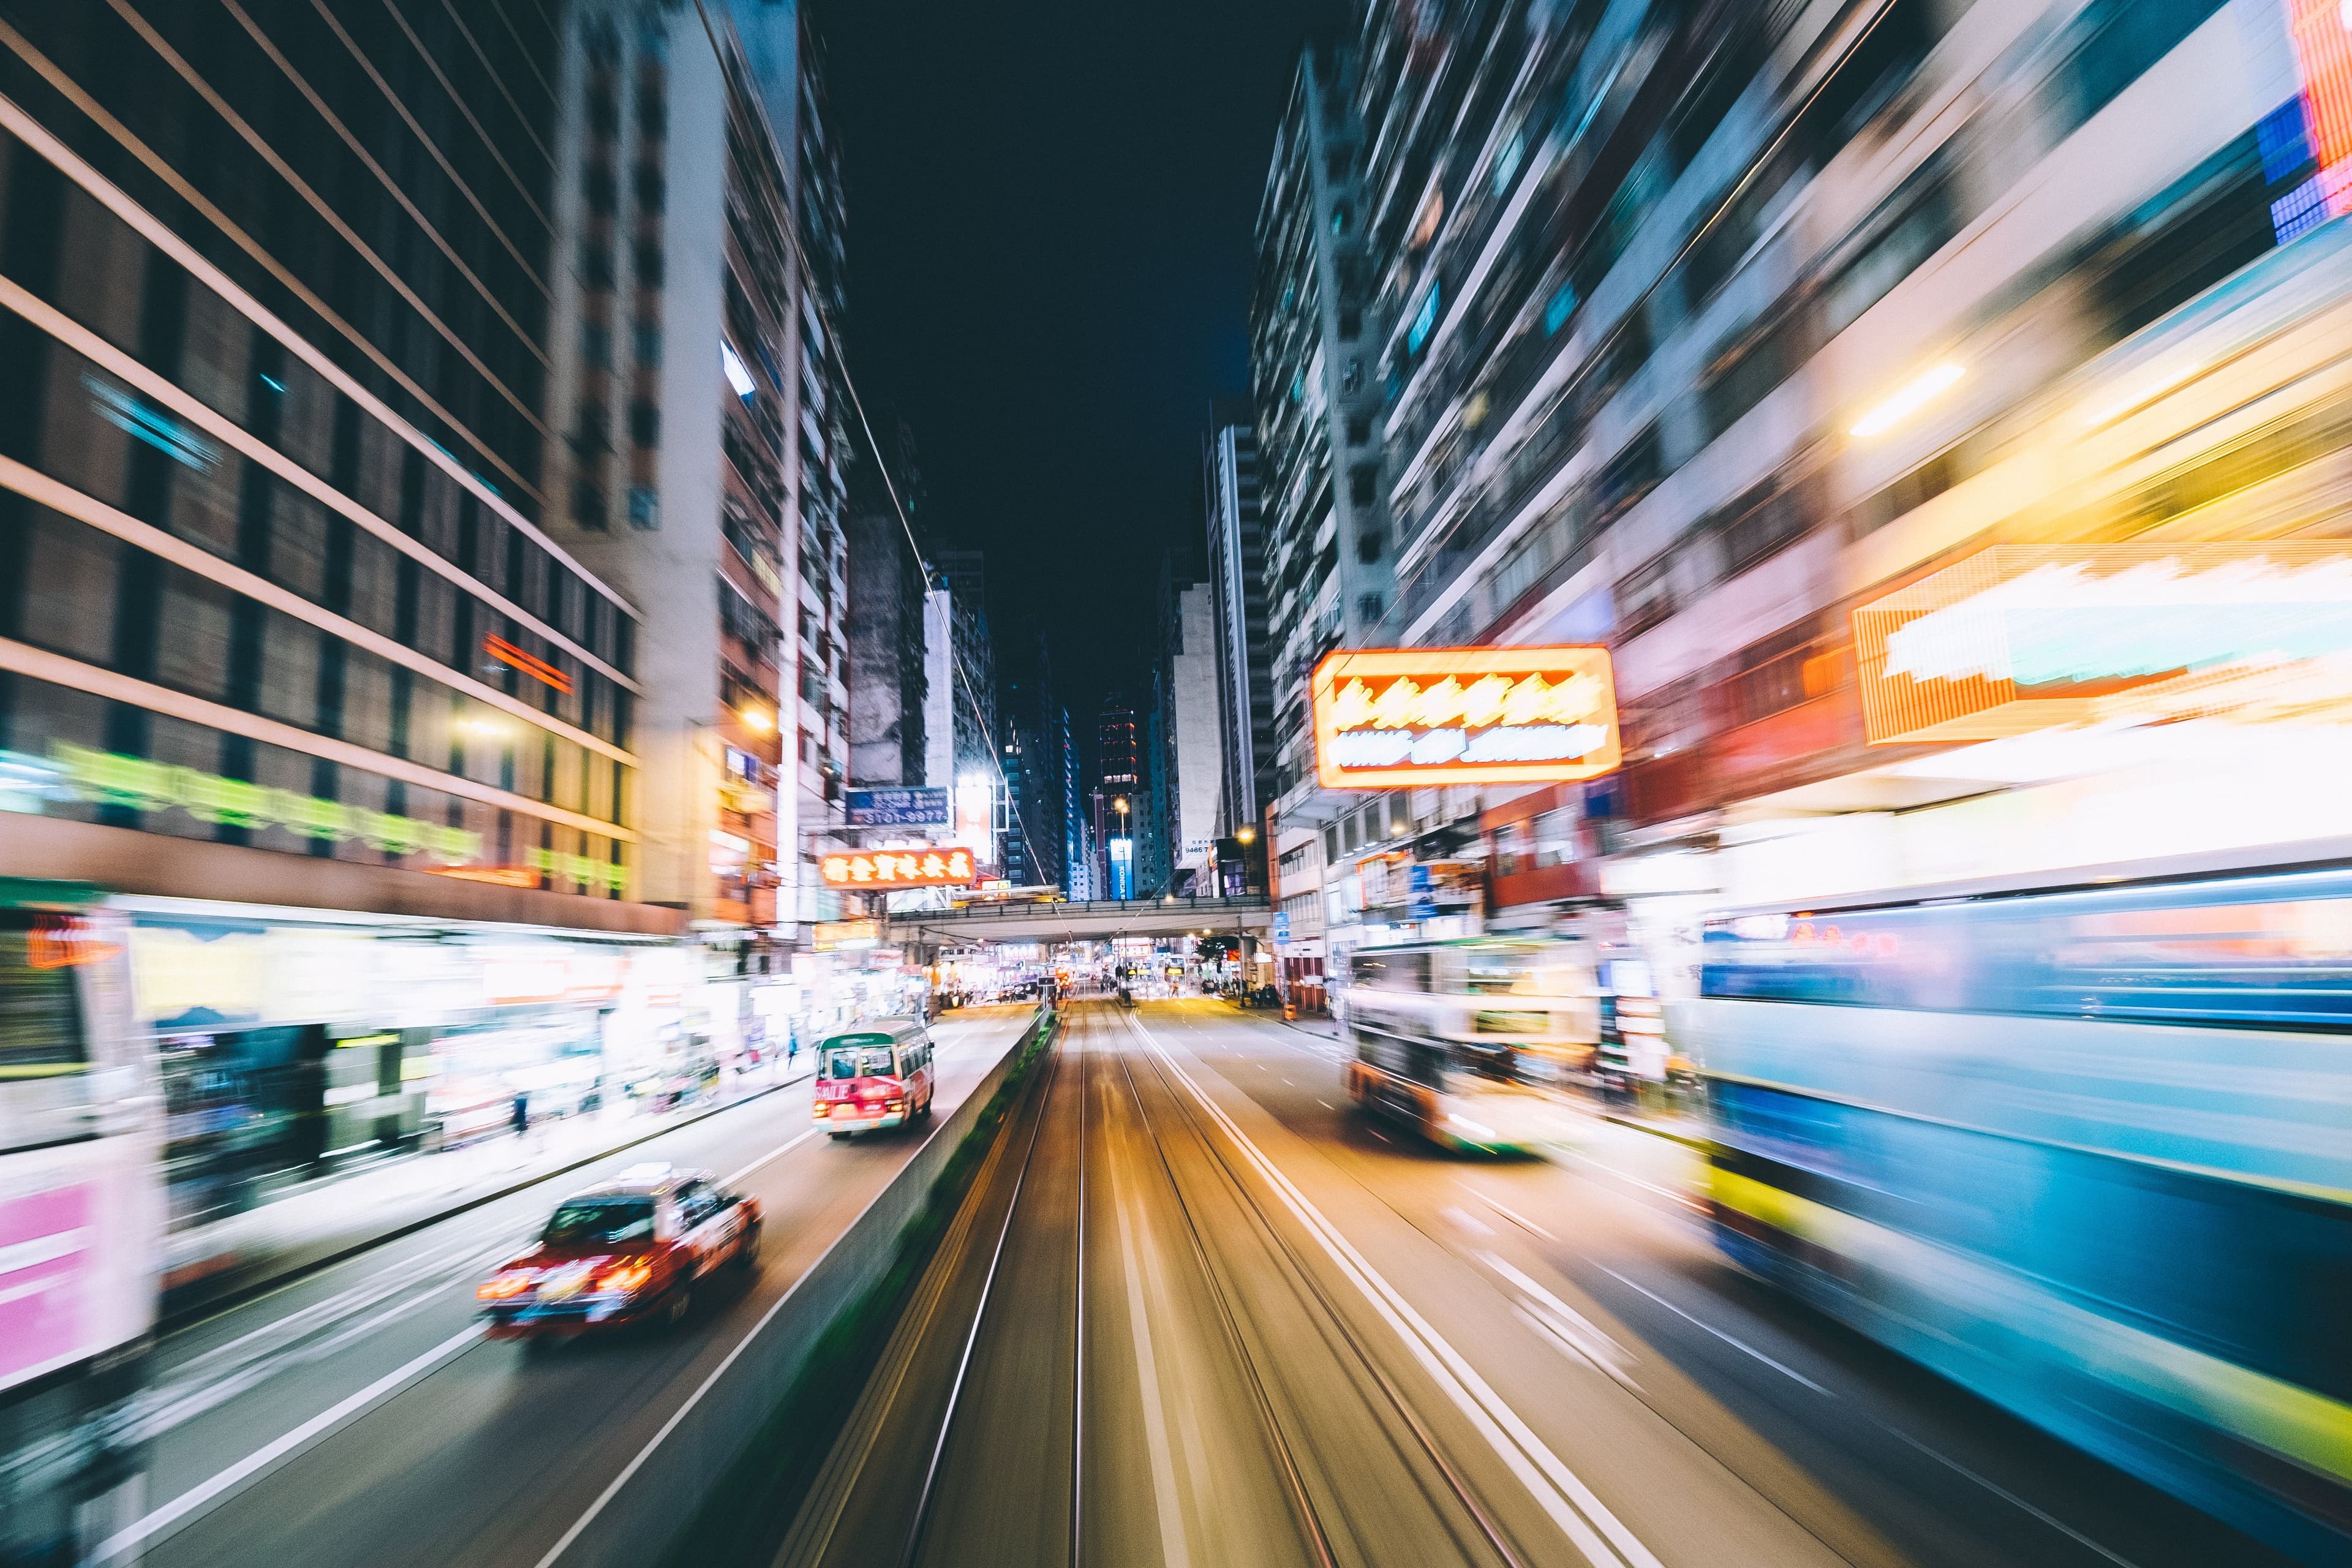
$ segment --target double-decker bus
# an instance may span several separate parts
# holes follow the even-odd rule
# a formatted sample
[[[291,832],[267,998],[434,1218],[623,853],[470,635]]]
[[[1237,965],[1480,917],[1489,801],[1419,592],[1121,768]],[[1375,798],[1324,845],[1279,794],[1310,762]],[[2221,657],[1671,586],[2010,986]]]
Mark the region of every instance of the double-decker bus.
[[[2314,1562],[2352,1559],[2352,1344],[2342,1326],[2352,1267],[2352,860],[2305,866],[2147,868],[2057,888],[1953,887],[1724,914],[1705,927],[1699,998],[1670,1006],[1670,1024],[1710,1079],[1712,1213],[1720,1246],[1738,1263],[2022,1416]]]
[[[1353,952],[1342,1011],[1357,1053],[1345,1072],[1348,1092],[1360,1110],[1392,1119],[1442,1146],[1467,1152],[1528,1152],[1565,1141],[1570,1117],[1558,1086],[1590,1065],[1599,1037],[1599,986],[1588,943],[1570,940],[1494,937],[1364,948]]]
[[[817,1048],[813,1117],[836,1140],[855,1132],[907,1124],[930,1117],[935,1089],[931,1040],[920,1019],[887,1020],[825,1038]]]
[[[163,1225],[159,1103],[151,1054],[132,1018],[124,922],[103,910],[96,889],[0,879],[0,1563],[77,1563],[131,1519],[141,1498],[139,1447],[130,1432],[129,1403],[142,1384],[157,1311]]]

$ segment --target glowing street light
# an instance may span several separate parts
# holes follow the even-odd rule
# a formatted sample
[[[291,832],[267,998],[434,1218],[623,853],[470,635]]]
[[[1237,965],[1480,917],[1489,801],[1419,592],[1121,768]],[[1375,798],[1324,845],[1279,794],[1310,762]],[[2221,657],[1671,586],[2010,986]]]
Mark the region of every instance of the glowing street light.
[[[1920,374],[1867,411],[1850,431],[1855,437],[1873,437],[1902,423],[1962,378],[1966,372],[1960,364],[1946,361]]]
[[[737,711],[740,721],[748,731],[757,734],[767,734],[773,730],[775,722],[774,715],[764,707],[755,704],[748,704]]]
[[[1243,825],[1236,829],[1235,837],[1240,844],[1245,846],[1254,842],[1256,835],[1254,826]]]

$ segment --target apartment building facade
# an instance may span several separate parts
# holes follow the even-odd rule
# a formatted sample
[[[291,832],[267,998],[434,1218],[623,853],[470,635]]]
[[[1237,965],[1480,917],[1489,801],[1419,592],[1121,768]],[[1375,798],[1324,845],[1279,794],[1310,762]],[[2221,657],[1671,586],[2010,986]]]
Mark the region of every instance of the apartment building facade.
[[[661,784],[647,795],[647,895],[763,952],[828,907],[810,867],[839,819],[839,785],[848,768],[845,559],[837,344],[837,216],[820,118],[821,76],[804,13],[795,5],[742,5],[719,14],[720,26],[635,5],[583,4],[568,15],[553,210],[566,247],[554,297],[554,426],[549,466],[562,497],[560,531],[572,548],[663,613],[643,639],[647,765]]]
[[[1367,9],[1351,53],[1385,503],[1395,526],[1396,590],[1378,640],[1408,644],[1608,642],[1614,650],[1628,763],[1612,781],[1357,808],[1336,824],[1381,854],[1471,821],[1489,847],[1489,915],[1534,922],[1602,900],[1684,923],[1700,905],[1915,881],[1966,868],[1964,820],[2031,824],[1990,836],[2011,866],[2063,865],[2089,849],[2059,824],[2088,778],[2122,779],[2122,752],[2077,736],[2044,771],[1872,720],[1883,655],[1858,644],[1856,611],[2002,543],[2060,547],[2331,537],[2341,530],[2296,495],[2322,484],[2326,446],[2282,438],[2224,464],[2266,398],[2324,418],[2317,384],[2196,351],[2270,321],[2322,322],[2336,293],[2326,51],[2296,42],[2312,6],[2201,0],[1916,0],[1802,11],[1612,4]],[[2201,839],[2320,822],[2291,782],[2276,782],[2265,826],[2198,825]],[[2158,450],[2201,479],[2130,506]],[[1363,900],[1327,865],[1327,913]],[[2128,413],[2150,444],[2127,451],[2105,433]],[[1290,865],[1306,835],[1284,819],[1276,864]]]

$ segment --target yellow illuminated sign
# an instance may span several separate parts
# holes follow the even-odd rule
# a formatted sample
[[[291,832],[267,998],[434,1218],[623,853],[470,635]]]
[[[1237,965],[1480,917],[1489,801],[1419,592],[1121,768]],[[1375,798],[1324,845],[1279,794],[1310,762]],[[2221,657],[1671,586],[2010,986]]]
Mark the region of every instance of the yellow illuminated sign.
[[[824,856],[820,864],[820,876],[826,887],[864,890],[970,885],[976,879],[971,850],[956,847],[922,847],[891,850],[842,852]]]
[[[1311,679],[1318,783],[1338,789],[1412,788],[1438,784],[1557,782],[1590,778],[1616,769],[1622,757],[1611,657],[1603,646],[1341,650],[1326,656]]]

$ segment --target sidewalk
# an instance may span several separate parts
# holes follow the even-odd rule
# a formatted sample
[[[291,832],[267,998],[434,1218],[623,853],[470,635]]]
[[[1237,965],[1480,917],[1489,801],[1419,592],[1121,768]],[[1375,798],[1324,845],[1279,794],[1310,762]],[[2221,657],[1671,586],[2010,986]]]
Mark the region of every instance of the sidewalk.
[[[725,1097],[669,1112],[619,1106],[542,1124],[523,1139],[503,1133],[441,1152],[406,1155],[300,1184],[252,1209],[166,1237],[163,1319],[166,1329],[265,1288],[499,1197],[812,1077],[814,1062],[789,1076],[745,1083]]]

